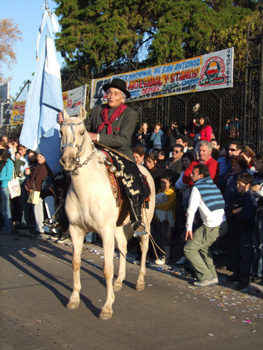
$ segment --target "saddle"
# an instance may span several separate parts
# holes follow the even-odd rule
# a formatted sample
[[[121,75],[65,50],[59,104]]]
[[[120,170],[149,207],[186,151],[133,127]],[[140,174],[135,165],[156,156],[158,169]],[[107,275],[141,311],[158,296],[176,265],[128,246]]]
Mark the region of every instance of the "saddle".
[[[106,147],[100,147],[99,151],[102,153],[99,156],[100,162],[105,164],[108,171],[108,175],[111,188],[113,195],[116,200],[116,205],[119,209],[118,219],[116,225],[121,226],[126,218],[130,212],[131,206],[130,201],[127,195],[127,190],[126,185],[130,187],[130,182],[125,180],[127,176],[122,162],[119,162],[119,158],[122,156],[118,152],[118,157],[115,157],[115,154],[111,151]],[[149,196],[150,191],[147,196],[143,195],[144,199],[142,205],[148,208]],[[149,185],[147,180],[145,176],[139,172],[143,178],[143,187],[149,189]],[[123,177],[126,177],[124,182]],[[133,162],[130,159],[129,162]]]

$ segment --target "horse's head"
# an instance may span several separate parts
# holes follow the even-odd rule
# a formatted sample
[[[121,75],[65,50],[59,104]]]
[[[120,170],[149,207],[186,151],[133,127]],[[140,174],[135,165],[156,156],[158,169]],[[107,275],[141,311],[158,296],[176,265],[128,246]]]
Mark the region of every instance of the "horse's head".
[[[84,124],[85,113],[86,113],[83,107],[81,107],[79,117],[69,117],[66,111],[64,113],[64,122],[60,129],[61,137],[61,146],[62,154],[60,162],[64,169],[68,171],[72,171],[80,166],[80,158],[85,155],[88,150],[90,144],[91,146],[91,141],[87,143],[89,137]]]

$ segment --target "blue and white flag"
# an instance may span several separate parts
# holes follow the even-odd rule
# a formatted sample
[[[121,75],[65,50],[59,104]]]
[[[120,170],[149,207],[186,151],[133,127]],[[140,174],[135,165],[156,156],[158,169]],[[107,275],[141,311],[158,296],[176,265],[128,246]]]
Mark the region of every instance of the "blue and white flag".
[[[53,34],[57,31],[58,26],[54,25],[57,21],[55,15],[50,10],[46,10],[43,16],[42,22],[39,30],[39,34],[37,44],[37,52],[41,33],[46,27],[45,43],[43,46],[38,62],[36,71],[29,90],[26,102],[26,107],[23,126],[20,138],[20,143],[26,147],[39,153],[43,154],[51,170],[55,175],[60,169],[59,159],[60,157],[60,136],[59,131],[60,127],[57,121],[57,116],[58,112],[63,110],[63,104],[60,71],[60,67],[57,60]]]

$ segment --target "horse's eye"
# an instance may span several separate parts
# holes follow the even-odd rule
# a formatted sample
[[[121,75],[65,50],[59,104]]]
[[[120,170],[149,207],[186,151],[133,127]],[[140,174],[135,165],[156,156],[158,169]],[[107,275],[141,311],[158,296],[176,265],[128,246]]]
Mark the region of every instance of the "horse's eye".
[[[84,130],[80,132],[80,135],[83,136],[85,132]]]

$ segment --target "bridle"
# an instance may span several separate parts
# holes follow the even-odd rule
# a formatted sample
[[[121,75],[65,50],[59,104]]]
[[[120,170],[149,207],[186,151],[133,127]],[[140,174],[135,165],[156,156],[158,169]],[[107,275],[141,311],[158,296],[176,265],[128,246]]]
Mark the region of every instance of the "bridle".
[[[64,145],[61,145],[61,149],[64,150],[66,147],[77,148],[76,159],[76,167],[72,170],[72,174],[73,176],[77,176],[79,173],[78,168],[82,167],[87,164],[89,163],[89,162],[93,157],[96,151],[96,149],[93,142],[91,141],[92,148],[92,152],[91,153],[86,159],[84,162],[80,163],[80,153],[82,150],[82,149],[84,142],[84,136],[81,145],[75,144],[75,132],[73,126],[77,126],[85,123],[82,121],[78,123],[63,123],[63,126],[69,126],[73,135],[73,141]]]

